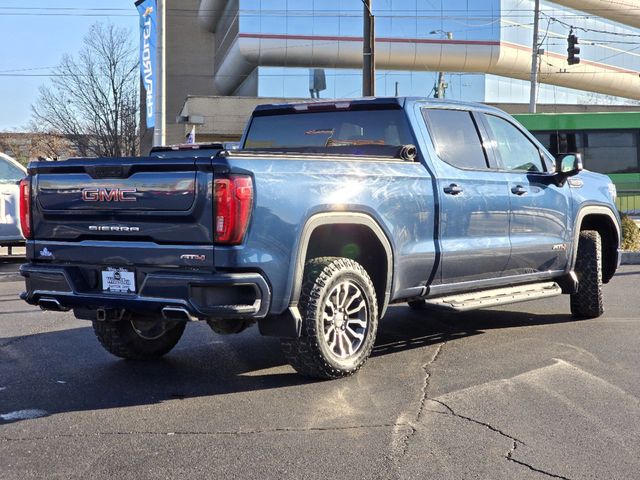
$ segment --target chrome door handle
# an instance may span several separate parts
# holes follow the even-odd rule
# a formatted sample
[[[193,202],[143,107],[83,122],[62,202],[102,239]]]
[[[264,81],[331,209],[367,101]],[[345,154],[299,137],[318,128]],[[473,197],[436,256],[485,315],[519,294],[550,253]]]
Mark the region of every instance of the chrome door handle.
[[[528,191],[527,189],[520,185],[518,185],[512,188],[511,187],[511,192],[514,194],[521,196],[521,195],[525,195]]]
[[[462,188],[456,184],[453,183],[443,189],[446,194],[454,195],[457,195],[463,192]]]

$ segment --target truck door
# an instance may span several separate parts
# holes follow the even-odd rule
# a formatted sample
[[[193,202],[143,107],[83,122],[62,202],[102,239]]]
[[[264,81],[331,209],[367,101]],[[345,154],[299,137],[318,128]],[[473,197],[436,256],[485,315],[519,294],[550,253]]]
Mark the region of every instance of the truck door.
[[[510,234],[512,253],[505,274],[510,275],[518,275],[552,271],[564,270],[568,260],[569,209],[569,185],[556,186],[549,162],[545,162],[543,152],[520,127],[505,118],[487,113],[481,115],[501,169],[507,177],[511,207],[510,220]]]
[[[437,176],[437,196],[439,200],[439,223],[440,266],[433,283],[449,284],[500,277],[508,263],[510,255],[509,226],[509,193],[505,174],[492,168],[486,147],[481,141],[480,131],[482,127],[468,110],[437,108],[424,108],[423,112],[435,151],[433,161]]]

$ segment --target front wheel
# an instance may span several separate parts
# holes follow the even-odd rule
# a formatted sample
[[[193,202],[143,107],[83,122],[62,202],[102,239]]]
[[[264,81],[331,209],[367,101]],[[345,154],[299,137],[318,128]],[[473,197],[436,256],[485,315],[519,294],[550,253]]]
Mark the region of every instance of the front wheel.
[[[601,316],[604,312],[602,288],[602,251],[600,234],[596,231],[588,230],[580,232],[577,254],[575,265],[575,271],[578,281],[578,291],[570,296],[571,313],[575,316],[586,318],[593,318]]]
[[[335,257],[323,257],[310,260],[305,266],[300,308],[302,319],[302,337],[281,339],[283,352],[290,364],[301,374],[312,377],[332,379],[348,376],[356,372],[367,360],[372,350],[376,338],[378,319],[378,310],[375,289],[369,276],[363,267],[351,259]]]
[[[109,352],[114,355],[122,358],[138,360],[146,360],[158,358],[169,352],[178,342],[184,331],[186,322],[170,322],[149,318],[126,318],[116,322],[94,321],[93,326],[95,334],[102,346]]]

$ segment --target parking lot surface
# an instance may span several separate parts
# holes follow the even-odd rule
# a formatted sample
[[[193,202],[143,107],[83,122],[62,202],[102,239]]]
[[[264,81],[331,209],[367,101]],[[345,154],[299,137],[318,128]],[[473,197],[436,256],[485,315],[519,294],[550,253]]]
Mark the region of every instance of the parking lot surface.
[[[0,476],[4,479],[45,478],[325,478],[360,479],[399,478],[460,479],[633,479],[640,470],[640,266],[624,266],[605,289],[606,313],[600,319],[576,321],[569,314],[568,296],[461,314],[414,312],[404,305],[392,306],[381,325],[373,357],[356,376],[336,381],[312,381],[298,375],[284,362],[276,339],[260,337],[255,327],[236,336],[217,336],[203,323],[190,324],[178,346],[162,360],[144,364],[116,359],[101,349],[88,322],[76,320],[71,313],[43,312],[17,299],[23,287],[15,274],[19,262],[2,261],[0,270]]]

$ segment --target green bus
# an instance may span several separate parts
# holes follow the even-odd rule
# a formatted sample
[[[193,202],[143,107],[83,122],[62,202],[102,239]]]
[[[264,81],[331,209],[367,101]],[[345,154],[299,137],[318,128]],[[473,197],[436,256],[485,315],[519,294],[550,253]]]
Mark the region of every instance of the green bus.
[[[608,175],[616,185],[618,196],[617,204],[620,211],[634,215],[640,215],[640,112],[607,112],[605,113],[560,113],[518,114],[513,116],[520,122],[553,154],[576,152],[582,153],[585,168]]]

